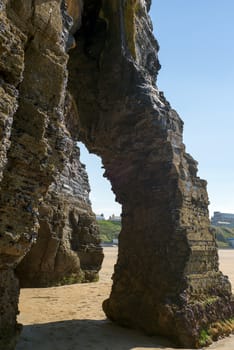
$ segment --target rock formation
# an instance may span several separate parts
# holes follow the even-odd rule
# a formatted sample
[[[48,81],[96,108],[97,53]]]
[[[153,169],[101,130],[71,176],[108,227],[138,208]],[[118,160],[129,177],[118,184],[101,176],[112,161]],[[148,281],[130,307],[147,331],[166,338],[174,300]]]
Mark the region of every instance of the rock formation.
[[[105,175],[110,181],[117,199],[122,205],[122,229],[119,240],[119,254],[114,274],[112,291],[109,299],[102,305],[107,316],[122,325],[142,329],[150,334],[159,334],[169,336],[176,344],[188,347],[198,347],[209,343],[212,337],[216,338],[233,330],[233,323],[224,321],[233,318],[234,309],[230,283],[226,277],[219,271],[217,249],[214,237],[209,228],[208,207],[208,199],[205,181],[197,177],[197,163],[185,150],[182,138],[183,123],[178,115],[171,107],[155,84],[157,74],[160,67],[157,56],[158,45],[152,34],[152,26],[147,13],[151,1],[112,1],[104,0],[84,2],[84,10],[82,26],[75,36],[78,46],[70,52],[69,68],[69,88],[77,102],[79,114],[80,137],[91,151],[101,156],[105,169]]]
[[[0,344],[2,349],[13,349],[17,330],[16,320],[18,297],[18,282],[12,271],[30,248],[38,230],[38,206],[52,180],[55,168],[59,168],[66,152],[64,140],[63,108],[66,88],[67,72],[66,68],[67,56],[64,50],[65,40],[65,35],[60,8],[58,2],[24,1],[19,0],[15,1],[0,0],[0,68],[1,82],[0,93],[1,145],[1,163],[0,230],[1,234],[0,249],[0,267],[1,271],[0,298]]]
[[[91,210],[91,204],[89,200],[89,194],[90,190],[88,182],[88,178],[84,167],[79,160],[79,148],[74,144],[72,153],[62,172],[57,175],[54,181],[50,186],[44,201],[39,205],[39,228],[37,241],[32,247],[30,251],[24,258],[17,267],[16,272],[20,282],[20,287],[43,287],[58,284],[65,284],[77,282],[88,282],[97,280],[103,257],[102,250],[100,246],[99,231],[95,216]]]
[[[41,279],[48,278],[48,265],[56,266],[55,260],[60,259],[67,248],[71,245],[72,251],[67,261],[69,266],[78,268],[77,251],[81,262],[81,270],[90,271],[85,246],[92,250],[94,264],[100,263],[100,254],[93,247],[97,244],[92,220],[88,210],[83,218],[79,213],[79,221],[73,208],[76,198],[68,205],[67,191],[61,190],[61,183],[67,184],[67,176],[74,163],[67,160],[72,157],[69,131],[73,138],[82,140],[91,151],[101,156],[106,171],[105,175],[110,180],[117,199],[122,205],[123,209],[118,261],[115,267],[112,291],[109,299],[105,301],[103,307],[109,318],[125,326],[143,329],[150,334],[161,334],[172,338],[177,344],[188,347],[197,347],[207,344],[211,339],[230,333],[233,327],[234,304],[228,279],[219,271],[217,250],[214,237],[209,230],[208,201],[205,181],[197,177],[197,163],[185,151],[182,138],[183,122],[158,89],[155,82],[160,67],[157,56],[158,45],[152,34],[152,27],[148,13],[151,0],[66,0],[0,0],[0,73],[1,169],[0,226],[1,230],[0,251],[0,346],[6,350],[13,349],[18,329],[16,322],[18,295],[18,283],[13,270],[30,249],[39,229],[39,211],[41,227],[46,225],[50,244],[57,246],[50,257],[50,249],[40,255],[42,264],[39,270],[36,265],[32,272],[45,272]],[[53,238],[55,231],[61,238],[61,224],[68,235],[77,233],[80,224],[81,237],[68,240],[66,245]],[[68,99],[72,107],[66,111],[67,81],[70,92],[73,96]],[[63,218],[56,227],[55,212]],[[59,196],[54,191],[60,186]],[[66,52],[69,48],[70,60]],[[61,272],[59,264],[56,271]],[[82,173],[82,167],[77,171]]]
[[[72,152],[73,144],[64,121],[66,101],[65,102],[67,79],[67,54],[65,50],[68,40],[68,29],[73,21],[65,12],[65,5],[59,1],[0,0],[0,114],[1,128],[1,152],[0,166],[1,184],[0,209],[1,213],[0,220],[1,235],[0,250],[0,348],[13,349],[19,327],[16,322],[19,287],[13,270],[29,250],[36,239],[39,226],[42,234],[37,245],[43,245],[46,233],[50,247],[34,257],[44,256],[40,266],[40,277],[38,283],[47,283],[52,276],[51,269],[55,267],[53,278],[60,279],[64,268],[65,279],[70,272],[77,274],[82,271],[83,279],[94,279],[100,264],[103,254],[98,248],[94,218],[90,208],[90,204],[77,198],[68,204],[68,195],[63,192],[56,196],[53,191],[73,178],[65,180],[65,172],[77,170],[79,172],[77,180],[73,181],[74,187],[80,182],[83,187],[82,192],[88,190],[84,171],[80,164],[75,161],[69,165],[69,159],[78,155]],[[39,268],[33,256],[37,249],[36,245],[25,261],[33,260],[34,264],[29,267],[21,266],[21,271],[27,271],[28,276],[22,277],[22,284],[34,283]],[[67,235],[62,245],[54,235],[63,235],[62,228],[63,223]],[[64,218],[64,222],[55,222],[55,210],[59,216]],[[79,203],[79,208],[72,207]],[[77,191],[75,187],[71,196]],[[56,223],[60,230],[55,229]],[[70,233],[68,227],[68,219],[70,226]],[[45,254],[51,252],[51,257]],[[42,203],[46,195],[46,202]],[[68,250],[70,243],[72,250]],[[60,266],[63,258],[63,267]]]

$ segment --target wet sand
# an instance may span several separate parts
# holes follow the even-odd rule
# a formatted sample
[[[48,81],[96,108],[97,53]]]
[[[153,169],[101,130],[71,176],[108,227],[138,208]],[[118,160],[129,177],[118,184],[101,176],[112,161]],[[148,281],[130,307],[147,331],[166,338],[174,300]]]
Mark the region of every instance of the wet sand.
[[[25,326],[16,349],[19,350],[134,350],[158,350],[163,349],[170,350],[174,349],[173,345],[168,340],[158,337],[150,337],[146,336],[140,332],[123,328],[115,325],[106,319],[105,315],[102,310],[102,301],[108,297],[111,289],[111,277],[113,270],[113,266],[116,260],[117,252],[117,247],[109,247],[104,248],[105,258],[99,282],[87,284],[77,284],[69,286],[33,289],[21,289],[19,308],[21,312],[17,320]],[[220,250],[220,269],[229,277],[234,287],[234,250]],[[234,336],[230,336],[213,344],[209,349],[224,350],[234,350]]]

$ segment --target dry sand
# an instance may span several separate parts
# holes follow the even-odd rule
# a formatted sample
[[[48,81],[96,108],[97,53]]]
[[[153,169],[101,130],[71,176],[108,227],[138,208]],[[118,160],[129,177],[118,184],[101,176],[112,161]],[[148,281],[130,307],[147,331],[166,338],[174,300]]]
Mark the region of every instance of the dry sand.
[[[110,292],[111,284],[111,277],[117,254],[117,248],[113,247],[104,248],[105,257],[99,283],[81,284],[53,288],[27,289],[22,289],[20,297],[20,314],[18,319],[24,326],[19,342],[17,346],[17,350],[114,350],[145,350],[173,349],[173,345],[165,339],[158,337],[148,337],[139,332],[119,327],[113,324],[106,319],[101,306],[103,300],[107,298]],[[229,276],[234,287],[234,250],[220,250],[220,266],[222,271]],[[230,350],[234,350],[234,335],[213,344],[209,349]]]

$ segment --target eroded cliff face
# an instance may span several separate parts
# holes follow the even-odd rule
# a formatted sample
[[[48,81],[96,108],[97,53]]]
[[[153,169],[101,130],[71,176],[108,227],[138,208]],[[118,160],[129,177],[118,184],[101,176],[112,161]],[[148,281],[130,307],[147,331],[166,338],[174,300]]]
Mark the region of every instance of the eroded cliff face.
[[[20,283],[20,287],[46,287],[58,284],[67,284],[81,282],[89,282],[98,280],[98,274],[103,258],[102,248],[100,246],[99,230],[95,216],[91,209],[91,204],[89,198],[90,189],[87,175],[84,165],[79,162],[79,148],[73,143],[73,150],[64,167],[61,173],[57,174],[54,181],[50,186],[44,200],[39,207],[39,228],[37,241],[17,267],[16,272]]]
[[[101,156],[106,171],[105,175],[110,181],[118,201],[122,204],[122,229],[119,241],[119,254],[113,278],[113,285],[110,298],[103,303],[104,310],[109,318],[123,325],[142,329],[151,334],[161,334],[171,337],[177,344],[187,347],[197,347],[207,344],[213,338],[233,330],[233,325],[221,321],[233,317],[233,302],[229,280],[219,271],[217,249],[215,240],[209,228],[208,201],[206,182],[197,176],[197,162],[186,153],[182,138],[183,123],[177,113],[171,107],[155,84],[157,74],[160,67],[157,56],[158,45],[152,33],[152,26],[148,13],[150,1],[103,1],[84,2],[84,11],[82,28],[76,34],[77,47],[71,52],[68,64],[69,74],[69,87],[77,103],[79,113],[80,137],[91,151]],[[211,331],[216,321],[220,332]],[[204,331],[207,336],[205,340],[201,336]]]
[[[1,42],[0,68],[1,74],[1,122],[2,130],[1,169],[2,175],[0,205],[1,216],[0,227],[1,232],[0,251],[1,286],[0,301],[0,342],[3,349],[13,348],[17,329],[16,319],[18,298],[18,283],[12,271],[30,248],[39,226],[37,212],[38,203],[45,194],[51,181],[55,164],[60,163],[59,157],[63,157],[56,148],[63,140],[62,110],[67,78],[67,56],[64,51],[63,25],[59,2],[54,1],[49,3],[26,1],[0,1],[0,8],[1,26],[0,30]],[[51,21],[50,9],[55,13]]]
[[[123,325],[143,329],[148,333],[166,335],[180,345],[187,347],[198,347],[209,342],[208,335],[215,337],[230,333],[233,328],[234,305],[229,280],[218,270],[218,256],[214,237],[209,230],[208,205],[206,182],[197,177],[197,163],[185,151],[182,138],[183,123],[154,83],[160,66],[157,57],[158,45],[152,34],[152,27],[148,13],[151,1],[141,0],[87,0],[83,1],[0,0],[1,17],[0,36],[0,70],[1,170],[0,224],[1,228],[0,255],[0,323],[1,345],[6,349],[13,349],[17,331],[16,316],[17,311],[18,287],[13,270],[29,250],[37,234],[39,223],[48,227],[47,242],[55,248],[44,251],[38,250],[41,267],[34,265],[32,273],[48,273],[48,266],[56,266],[57,259],[65,259],[63,252],[69,250],[68,267],[79,269],[78,254],[82,270],[88,270],[86,247],[94,248],[97,242],[92,216],[87,208],[84,216],[75,212],[73,205],[82,209],[83,202],[76,198],[74,190],[68,196],[69,174],[73,166],[78,165],[77,173],[71,176],[74,185],[82,171],[78,164],[72,161],[71,137],[82,140],[91,151],[101,156],[106,171],[105,175],[111,182],[113,190],[123,209],[118,261],[115,270],[110,298],[103,303],[104,310],[109,318]],[[100,265],[101,252],[95,248],[92,252],[95,263]],[[66,103],[68,71],[69,75],[68,88],[73,96]],[[27,259],[34,262],[32,253],[28,253],[23,264],[27,269]],[[61,241],[61,232],[65,232],[65,241]],[[38,243],[44,247],[42,234]],[[66,51],[72,48],[69,60]],[[207,338],[201,336],[205,330]],[[218,331],[212,331],[216,324]],[[55,212],[59,221],[57,225]]]
[[[84,279],[95,279],[102,260],[102,252],[99,248],[98,233],[89,201],[78,198],[80,194],[76,193],[77,183],[82,189],[82,194],[87,188],[86,173],[76,157],[78,157],[65,122],[66,107],[67,63],[68,57],[66,50],[69,39],[68,30],[73,24],[66,11],[66,4],[60,1],[22,0],[0,1],[0,105],[1,139],[0,169],[1,173],[0,220],[1,239],[0,248],[0,348],[13,349],[19,327],[16,322],[19,286],[14,273],[15,268],[29,250],[37,238],[39,226],[40,228],[40,239],[21,266],[23,271],[22,284],[35,283],[35,277],[42,284],[49,280],[57,282],[67,278],[67,274],[78,275]],[[64,187],[70,180],[74,186],[69,196]],[[72,177],[65,179],[69,173],[73,171]],[[37,260],[41,256],[40,267]],[[27,263],[33,263],[32,265],[27,267]]]

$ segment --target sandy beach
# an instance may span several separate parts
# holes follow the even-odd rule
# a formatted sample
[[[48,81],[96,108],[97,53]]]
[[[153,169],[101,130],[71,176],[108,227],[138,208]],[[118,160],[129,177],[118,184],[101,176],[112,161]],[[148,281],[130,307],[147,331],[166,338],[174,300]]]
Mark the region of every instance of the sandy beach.
[[[104,247],[105,258],[102,269],[99,282],[87,284],[78,284],[67,286],[33,289],[21,289],[19,309],[20,313],[18,321],[24,325],[16,350],[87,350],[154,350],[165,349],[169,350],[174,349],[172,344],[167,340],[159,337],[150,337],[146,336],[140,332],[123,328],[115,325],[106,319],[105,315],[102,310],[102,303],[109,295],[111,287],[111,276],[113,272],[113,266],[116,260],[117,254],[117,247]],[[234,250],[220,250],[220,269],[229,277],[234,287]],[[212,344],[209,349],[234,350],[234,336],[231,336]]]

